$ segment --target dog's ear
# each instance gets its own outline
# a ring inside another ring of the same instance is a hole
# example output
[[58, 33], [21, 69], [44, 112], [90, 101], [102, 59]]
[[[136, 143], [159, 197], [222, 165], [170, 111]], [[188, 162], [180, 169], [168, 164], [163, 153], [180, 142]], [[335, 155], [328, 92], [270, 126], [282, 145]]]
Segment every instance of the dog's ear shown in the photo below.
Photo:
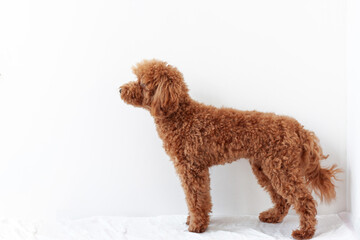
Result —
[[151, 114], [156, 117], [164, 118], [177, 110], [179, 106], [179, 102], [181, 95], [181, 87], [179, 82], [171, 80], [166, 76], [160, 76], [160, 80], [153, 98], [151, 106]]

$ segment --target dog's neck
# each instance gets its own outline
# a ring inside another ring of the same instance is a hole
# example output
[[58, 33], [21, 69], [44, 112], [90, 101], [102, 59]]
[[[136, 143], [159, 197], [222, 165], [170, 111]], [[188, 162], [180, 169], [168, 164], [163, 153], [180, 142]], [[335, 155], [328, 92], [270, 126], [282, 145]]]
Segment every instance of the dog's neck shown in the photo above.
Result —
[[187, 96], [180, 101], [179, 106], [176, 111], [172, 113], [165, 117], [154, 117], [155, 123], [160, 126], [164, 126], [169, 125], [174, 126], [174, 123], [180, 124], [182, 125], [194, 112], [195, 107], [198, 103]]

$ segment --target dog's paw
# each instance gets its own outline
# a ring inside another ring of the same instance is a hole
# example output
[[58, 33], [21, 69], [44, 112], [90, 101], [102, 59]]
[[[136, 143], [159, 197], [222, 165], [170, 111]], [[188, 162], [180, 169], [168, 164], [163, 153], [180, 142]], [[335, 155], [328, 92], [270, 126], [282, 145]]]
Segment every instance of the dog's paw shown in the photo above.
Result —
[[292, 233], [292, 237], [295, 239], [301, 240], [304, 239], [310, 239], [314, 236], [315, 230], [315, 229], [304, 230], [298, 229], [299, 230], [294, 230]]
[[187, 217], [186, 225], [189, 225], [190, 223], [190, 216]]
[[207, 225], [203, 224], [205, 225], [200, 225], [190, 224], [188, 229], [189, 231], [190, 232], [201, 233], [205, 232], [206, 228], [207, 230]]
[[278, 213], [274, 209], [270, 209], [261, 213], [260, 212], [259, 219], [260, 221], [268, 223], [278, 223], [282, 222], [283, 218], [283, 216]]

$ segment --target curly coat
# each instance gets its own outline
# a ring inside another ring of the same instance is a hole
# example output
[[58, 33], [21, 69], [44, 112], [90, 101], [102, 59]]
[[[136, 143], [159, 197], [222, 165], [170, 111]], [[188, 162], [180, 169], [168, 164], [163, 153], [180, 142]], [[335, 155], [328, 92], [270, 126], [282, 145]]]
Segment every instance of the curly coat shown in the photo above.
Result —
[[317, 138], [313, 132], [306, 130], [295, 119], [285, 116], [279, 116], [272, 113], [263, 113], [255, 111], [241, 111], [229, 108], [217, 108], [200, 103], [190, 98], [187, 87], [180, 72], [174, 67], [164, 62], [156, 60], [145, 60], [133, 67], [133, 72], [137, 77], [137, 81], [131, 82], [120, 87], [121, 97], [126, 103], [149, 110], [155, 121], [158, 134], [163, 141], [165, 150], [170, 157], [180, 178], [186, 197], [189, 214], [187, 221], [191, 232], [204, 232], [208, 226], [211, 207], [209, 167], [220, 164], [230, 163], [241, 158], [249, 159], [253, 171], [260, 185], [270, 194], [274, 207], [260, 214], [259, 219], [264, 222], [273, 223], [280, 223], [286, 215], [291, 205], [295, 208], [300, 217], [300, 228], [291, 234], [295, 239], [309, 239], [314, 235], [316, 223], [316, 203], [311, 194], [312, 189], [318, 194], [322, 200], [329, 201], [334, 198], [336, 194], [333, 181], [336, 173], [341, 171], [334, 165], [329, 168], [322, 168], [319, 161], [328, 157], [323, 154]]

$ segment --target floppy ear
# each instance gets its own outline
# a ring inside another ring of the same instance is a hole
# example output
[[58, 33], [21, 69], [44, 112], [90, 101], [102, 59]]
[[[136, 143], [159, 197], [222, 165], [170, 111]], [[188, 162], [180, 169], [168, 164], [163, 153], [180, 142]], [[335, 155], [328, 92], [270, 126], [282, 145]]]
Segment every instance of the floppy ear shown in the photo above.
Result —
[[180, 87], [178, 83], [169, 79], [165, 76], [162, 76], [159, 84], [153, 98], [151, 106], [151, 113], [153, 116], [162, 118], [167, 116], [176, 111], [179, 105], [180, 91]]

